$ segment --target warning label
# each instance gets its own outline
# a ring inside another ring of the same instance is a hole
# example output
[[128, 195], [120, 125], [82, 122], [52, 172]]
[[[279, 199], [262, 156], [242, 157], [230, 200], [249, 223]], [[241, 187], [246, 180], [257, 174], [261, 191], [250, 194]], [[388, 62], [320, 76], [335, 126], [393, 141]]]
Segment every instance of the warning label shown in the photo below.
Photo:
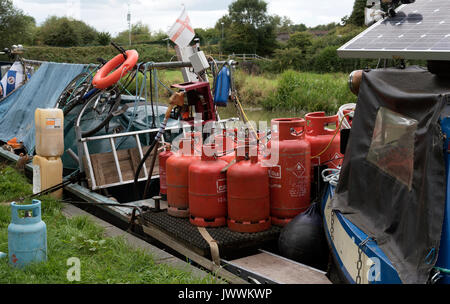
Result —
[[62, 120], [59, 118], [47, 118], [46, 121], [46, 129], [60, 129], [62, 126]]
[[304, 176], [306, 170], [305, 169], [304, 165], [300, 162], [299, 162], [293, 167], [286, 170], [293, 173], [292, 174], [296, 176], [298, 178], [300, 178]]

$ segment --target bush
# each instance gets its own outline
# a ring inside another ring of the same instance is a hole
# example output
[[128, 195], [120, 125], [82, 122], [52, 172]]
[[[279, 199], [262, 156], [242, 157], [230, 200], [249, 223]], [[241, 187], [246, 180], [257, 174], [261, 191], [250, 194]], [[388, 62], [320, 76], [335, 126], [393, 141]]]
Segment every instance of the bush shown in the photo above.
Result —
[[[29, 59], [54, 62], [75, 63], [82, 63], [86, 64], [91, 63], [97, 63], [97, 58], [101, 57], [107, 60], [111, 59], [118, 54], [117, 50], [111, 46], [96, 46], [92, 47], [72, 47], [68, 48], [58, 47], [27, 47], [25, 57]], [[139, 54], [139, 62], [148, 62], [153, 61], [157, 62], [168, 61], [174, 55], [174, 51], [169, 53], [166, 47], [157, 45], [133, 45], [132, 48], [137, 50]]]
[[110, 44], [111, 40], [111, 35], [107, 32], [102, 32], [97, 35], [97, 40], [100, 45], [105, 46]]
[[38, 31], [36, 40], [43, 44], [50, 46], [56, 46], [65, 47], [91, 45], [96, 43], [97, 35], [97, 31], [92, 27], [81, 21], [68, 19], [67, 17], [61, 17], [51, 16], [45, 20], [45, 21]]
[[269, 68], [272, 72], [276, 72], [278, 73], [288, 69], [302, 70], [305, 65], [305, 57], [301, 49], [296, 47], [292, 47], [294, 48], [277, 49], [274, 53], [272, 64]]
[[329, 46], [320, 51], [318, 54], [313, 57], [314, 67], [314, 71], [322, 73], [345, 71], [345, 64], [344, 60], [338, 57], [337, 52], [338, 46]]

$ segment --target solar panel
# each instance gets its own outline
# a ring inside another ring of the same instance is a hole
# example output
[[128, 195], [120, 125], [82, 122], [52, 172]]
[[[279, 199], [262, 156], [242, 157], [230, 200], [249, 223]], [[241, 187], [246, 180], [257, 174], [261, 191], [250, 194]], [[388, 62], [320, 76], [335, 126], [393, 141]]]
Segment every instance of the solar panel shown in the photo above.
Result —
[[343, 58], [391, 58], [412, 59], [435, 60], [450, 60], [450, 0], [416, 0], [415, 3], [400, 6], [395, 17], [389, 17], [381, 20], [360, 34], [338, 49], [338, 55]]

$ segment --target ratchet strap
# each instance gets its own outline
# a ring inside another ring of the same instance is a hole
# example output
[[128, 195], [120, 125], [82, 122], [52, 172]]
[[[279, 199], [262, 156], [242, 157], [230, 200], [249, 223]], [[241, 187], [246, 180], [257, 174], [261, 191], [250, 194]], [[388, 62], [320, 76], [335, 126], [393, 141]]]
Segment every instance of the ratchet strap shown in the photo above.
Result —
[[198, 227], [198, 230], [202, 236], [210, 246], [211, 256], [214, 263], [218, 266], [220, 266], [220, 259], [219, 248], [216, 240], [212, 238], [212, 237], [204, 227]]

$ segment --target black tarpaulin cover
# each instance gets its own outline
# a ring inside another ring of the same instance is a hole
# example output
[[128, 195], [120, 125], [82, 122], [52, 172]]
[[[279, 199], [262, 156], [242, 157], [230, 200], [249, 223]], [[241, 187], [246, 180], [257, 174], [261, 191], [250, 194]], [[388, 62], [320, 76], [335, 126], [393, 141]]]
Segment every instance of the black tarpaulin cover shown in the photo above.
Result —
[[446, 105], [450, 91], [450, 79], [440, 79], [423, 68], [417, 67], [410, 67], [404, 70], [396, 69], [383, 69], [364, 72], [351, 133], [344, 160], [339, 183], [332, 201], [333, 209], [339, 211], [368, 235], [375, 238], [378, 244], [396, 269], [403, 283], [425, 283], [432, 268], [435, 264], [439, 247], [445, 207], [445, 168], [443, 146], [444, 141], [439, 122], [439, 118]]

